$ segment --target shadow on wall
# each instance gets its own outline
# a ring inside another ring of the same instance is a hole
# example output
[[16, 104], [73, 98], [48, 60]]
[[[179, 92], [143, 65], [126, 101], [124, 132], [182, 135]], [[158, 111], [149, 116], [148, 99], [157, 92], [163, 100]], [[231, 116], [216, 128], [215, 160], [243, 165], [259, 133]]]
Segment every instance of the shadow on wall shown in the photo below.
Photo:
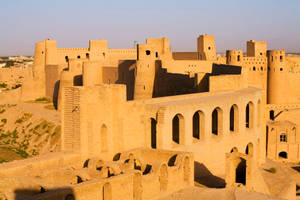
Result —
[[196, 87], [195, 86], [195, 78], [190, 78], [189, 75], [168, 73], [166, 69], [162, 68], [161, 67], [161, 62], [157, 60], [156, 65], [156, 73], [154, 82], [154, 86], [153, 97], [157, 97], [170, 96], [177, 95], [194, 93], [198, 92]]
[[118, 71], [118, 79], [116, 82], [116, 84], [125, 84], [126, 86], [127, 101], [128, 100], [133, 100], [134, 94], [135, 73], [134, 66], [136, 62], [135, 60], [124, 60], [119, 62]]
[[238, 66], [229, 65], [217, 64], [214, 63], [212, 67], [212, 72], [211, 74], [212, 76], [217, 75], [223, 75], [228, 74], [228, 75], [232, 74], [230, 75], [237, 74], [241, 74], [242, 67]]
[[[18, 189], [14, 191], [15, 195], [15, 196], [14, 200], [74, 200], [76, 199], [72, 188], [67, 187], [63, 188], [50, 189], [48, 190], [41, 186], [39, 189]], [[8, 200], [5, 196], [1, 199], [1, 192], [0, 195], [0, 199], [6, 200]]]
[[58, 109], [58, 99], [59, 93], [60, 81], [56, 81], [54, 88], [53, 95], [53, 99], [52, 97], [53, 101], [53, 104], [56, 110]]
[[210, 188], [225, 188], [226, 182], [225, 184], [225, 180], [219, 177], [215, 176], [208, 170], [204, 164], [198, 162], [194, 162], [194, 181], [198, 183], [206, 186]]

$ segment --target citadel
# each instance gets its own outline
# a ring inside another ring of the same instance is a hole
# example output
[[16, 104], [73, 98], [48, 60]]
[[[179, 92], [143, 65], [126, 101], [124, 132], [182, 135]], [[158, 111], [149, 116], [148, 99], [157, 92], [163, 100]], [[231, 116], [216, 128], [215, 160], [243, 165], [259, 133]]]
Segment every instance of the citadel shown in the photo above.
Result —
[[[267, 42], [250, 40], [246, 44], [246, 54], [241, 50], [228, 50], [225, 57], [217, 56], [214, 36], [205, 34], [197, 37], [197, 52], [172, 52], [168, 38], [146, 39], [146, 43], [137, 45], [135, 49], [109, 49], [106, 40], [89, 40], [89, 48], [58, 48], [55, 40], [48, 39], [36, 43], [33, 67], [28, 69], [23, 85], [13, 95], [2, 91], [0, 98], [8, 100], [15, 99], [26, 101], [42, 97], [50, 98], [61, 117], [61, 142], [59, 146], [60, 151], [21, 160], [0, 164], [0, 199], [72, 200], [171, 199], [189, 199], [188, 194], [199, 192], [198, 199], [235, 199], [235, 191], [243, 190], [244, 198], [253, 199], [282, 199], [297, 200], [296, 191], [300, 186], [300, 175], [286, 164], [300, 162], [300, 135], [298, 131], [300, 123], [299, 115], [300, 111], [300, 56], [287, 56], [284, 50], [267, 50]], [[271, 167], [276, 167], [277, 173], [272, 172]], [[178, 195], [178, 191], [183, 191], [182, 196]]]

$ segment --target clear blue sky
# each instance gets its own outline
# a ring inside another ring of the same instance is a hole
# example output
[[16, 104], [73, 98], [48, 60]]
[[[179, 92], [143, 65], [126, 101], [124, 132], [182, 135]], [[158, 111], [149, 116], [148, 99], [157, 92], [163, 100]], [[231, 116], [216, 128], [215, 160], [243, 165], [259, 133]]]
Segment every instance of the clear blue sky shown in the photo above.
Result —
[[110, 0], [104, 1], [100, 0], [2, 0], [0, 7], [0, 55], [34, 54], [34, 43], [49, 37], [57, 41], [58, 47], [88, 47], [88, 39], [107, 39], [110, 48], [132, 48], [135, 40], [142, 44], [147, 37], [168, 37], [173, 51], [196, 51], [196, 39], [199, 34], [207, 33], [215, 35], [217, 51], [222, 53], [227, 49], [245, 49], [245, 44], [248, 39], [268, 41], [268, 49], [284, 49], [289, 52], [300, 52], [300, 0], [209, 0], [205, 1], [199, 0]]

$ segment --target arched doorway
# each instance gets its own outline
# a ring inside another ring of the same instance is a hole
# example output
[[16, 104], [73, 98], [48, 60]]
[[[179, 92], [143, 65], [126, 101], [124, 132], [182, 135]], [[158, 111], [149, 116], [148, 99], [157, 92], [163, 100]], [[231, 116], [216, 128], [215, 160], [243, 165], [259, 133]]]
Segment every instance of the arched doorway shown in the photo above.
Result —
[[172, 139], [175, 143], [179, 144], [183, 144], [184, 128], [184, 119], [182, 115], [180, 114], [176, 114], [173, 119], [172, 122]]
[[242, 158], [240, 158], [240, 161], [237, 166], [235, 176], [236, 174], [236, 183], [240, 183], [246, 185], [246, 160]]

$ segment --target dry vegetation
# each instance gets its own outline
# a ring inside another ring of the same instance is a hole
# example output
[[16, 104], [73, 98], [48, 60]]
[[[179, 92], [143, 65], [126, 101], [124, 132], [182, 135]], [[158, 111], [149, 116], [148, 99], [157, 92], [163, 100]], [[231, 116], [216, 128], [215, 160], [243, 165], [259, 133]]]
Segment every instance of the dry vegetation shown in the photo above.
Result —
[[0, 163], [3, 162], [30, 157], [43, 153], [57, 151], [59, 148], [58, 143], [59, 145], [61, 130], [60, 125], [48, 121], [42, 118], [34, 116], [32, 113], [25, 112], [18, 109], [15, 104], [5, 104], [0, 106]]

